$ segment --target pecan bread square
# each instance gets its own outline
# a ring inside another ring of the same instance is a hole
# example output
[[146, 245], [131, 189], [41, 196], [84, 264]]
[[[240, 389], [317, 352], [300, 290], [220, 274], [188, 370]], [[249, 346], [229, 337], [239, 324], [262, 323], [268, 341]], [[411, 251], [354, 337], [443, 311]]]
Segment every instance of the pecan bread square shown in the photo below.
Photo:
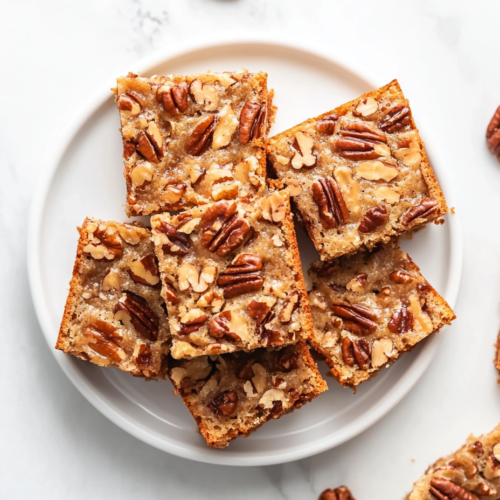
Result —
[[250, 74], [244, 70], [239, 73], [228, 73], [142, 78], [132, 74], [118, 79], [115, 96], [120, 115], [127, 191], [126, 215], [146, 215], [187, 208], [223, 199], [250, 198], [261, 195], [265, 187], [266, 157], [266, 138], [269, 123], [274, 111], [267, 88], [267, 73]]
[[324, 355], [334, 377], [343, 385], [353, 388], [372, 377], [382, 368], [395, 361], [402, 353], [411, 349], [419, 342], [455, 319], [455, 315], [444, 299], [427, 282], [411, 259], [394, 241], [369, 252], [360, 252], [351, 256], [344, 256], [327, 263], [317, 262], [311, 265], [310, 272], [314, 288], [309, 295], [314, 324], [314, 334], [310, 340], [315, 349]]
[[415, 483], [412, 491], [405, 499], [410, 500], [474, 500], [499, 498], [500, 494], [500, 424], [491, 433], [477, 438], [472, 435], [468, 438], [465, 445], [457, 451], [449, 456], [439, 459], [436, 463], [429, 467], [424, 476]]
[[361, 246], [371, 248], [380, 242], [387, 242], [393, 236], [440, 217], [447, 212], [446, 201], [425, 153], [424, 146], [414, 122], [411, 111], [398, 83], [395, 79], [388, 85], [341, 106], [316, 118], [310, 119], [268, 140], [268, 157], [278, 177], [286, 184], [295, 189], [295, 201], [305, 226], [322, 260], [328, 260], [357, 251]]
[[305, 342], [301, 342], [281, 348], [270, 347], [257, 349], [251, 353], [239, 352], [223, 355], [201, 356], [191, 360], [170, 360], [168, 374], [176, 389], [198, 424], [201, 433], [209, 446], [220, 448], [226, 447], [233, 438], [245, 436], [269, 420], [281, 417], [308, 402], [326, 390], [327, 386], [309, 352]]
[[312, 335], [312, 320], [300, 261], [288, 194], [283, 190], [271, 193], [252, 204], [225, 200], [192, 209], [177, 215], [160, 214], [152, 217], [152, 232], [163, 286], [162, 292], [167, 304], [173, 343], [171, 353], [175, 359], [190, 358], [207, 354], [220, 354], [241, 350], [249, 351], [261, 346], [290, 344]]
[[149, 378], [156, 378], [164, 376], [163, 362], [169, 350], [170, 337], [164, 301], [161, 295], [161, 286], [156, 258], [151, 240], [151, 231], [137, 224], [122, 224], [87, 218], [79, 230], [80, 236], [72, 279], [58, 338], [56, 348], [101, 366], [115, 366], [134, 375]]

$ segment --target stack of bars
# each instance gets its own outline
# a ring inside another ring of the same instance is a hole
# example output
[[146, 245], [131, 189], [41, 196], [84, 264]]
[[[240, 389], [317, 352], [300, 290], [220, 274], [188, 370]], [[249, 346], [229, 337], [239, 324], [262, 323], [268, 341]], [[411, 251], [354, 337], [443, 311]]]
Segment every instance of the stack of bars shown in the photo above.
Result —
[[[324, 357], [337, 381], [354, 388], [455, 317], [452, 310], [430, 285], [407, 254], [399, 248], [395, 237], [431, 221], [440, 222], [448, 208], [425, 153], [408, 105], [396, 81], [380, 89], [267, 140], [267, 135], [275, 113], [265, 73], [242, 72], [145, 78], [132, 74], [120, 79], [114, 92], [120, 115], [127, 190], [127, 216], [151, 216], [149, 228], [138, 222], [116, 223], [87, 218], [82, 225], [70, 289], [56, 348], [101, 366], [112, 366], [147, 379], [170, 378], [210, 446], [225, 447], [234, 437], [245, 436], [265, 422], [292, 411], [328, 389], [309, 351], [307, 341]], [[308, 297], [296, 239], [290, 196], [320, 256], [310, 269], [313, 287]], [[266, 163], [278, 179], [266, 180]]]

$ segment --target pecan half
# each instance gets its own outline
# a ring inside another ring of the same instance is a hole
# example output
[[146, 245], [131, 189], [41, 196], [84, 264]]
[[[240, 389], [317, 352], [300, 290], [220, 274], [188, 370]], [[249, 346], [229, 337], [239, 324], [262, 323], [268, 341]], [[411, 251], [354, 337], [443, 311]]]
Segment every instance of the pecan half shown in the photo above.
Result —
[[207, 406], [212, 412], [217, 414], [220, 416], [228, 416], [234, 413], [236, 409], [238, 401], [238, 394], [234, 391], [227, 391], [222, 394], [210, 402]]
[[240, 144], [245, 144], [258, 138], [261, 136], [266, 114], [266, 107], [258, 103], [251, 101], [247, 101], [243, 107], [240, 116], [239, 138]]
[[357, 362], [359, 369], [364, 369], [369, 365], [370, 351], [370, 344], [364, 339], [359, 339], [352, 341], [349, 337], [344, 337], [342, 341], [342, 354], [344, 362], [347, 366], [352, 366]]
[[159, 273], [155, 255], [151, 253], [139, 260], [132, 263], [130, 268], [127, 271], [133, 281], [149, 286], [156, 286], [159, 282]]
[[411, 124], [411, 116], [410, 109], [406, 106], [398, 106], [390, 111], [380, 123], [379, 128], [385, 132], [390, 133], [394, 133], [398, 131]]
[[452, 482], [446, 479], [439, 477], [435, 477], [431, 480], [429, 492], [433, 495], [439, 500], [478, 500], [478, 497]]
[[378, 144], [386, 143], [387, 139], [384, 132], [377, 127], [361, 121], [353, 121], [344, 125], [340, 132], [341, 137], [337, 140], [336, 145], [339, 152], [340, 156], [354, 161], [375, 159], [379, 157], [380, 153], [375, 149]]
[[424, 198], [419, 204], [411, 208], [405, 215], [402, 220], [402, 225], [408, 225], [415, 220], [421, 218], [426, 219], [438, 209], [438, 204], [437, 200], [430, 198]]
[[249, 240], [253, 234], [251, 226], [245, 219], [241, 219], [236, 212], [236, 204], [221, 201], [214, 204], [207, 209], [202, 216], [200, 225], [201, 237], [201, 245], [219, 256], [224, 257]]
[[317, 121], [316, 126], [318, 132], [328, 135], [332, 135], [334, 132], [335, 126], [339, 118], [337, 114], [333, 114], [326, 116], [321, 119]]
[[230, 330], [230, 324], [232, 316], [231, 311], [225, 311], [214, 317], [210, 320], [208, 334], [214, 338], [220, 339], [227, 336], [230, 340], [237, 342], [241, 341], [241, 338], [235, 333]]
[[331, 306], [331, 308], [335, 315], [358, 324], [364, 329], [368, 330], [370, 332], [375, 332], [377, 329], [377, 323], [374, 321], [378, 319], [376, 314], [366, 307], [355, 304], [335, 304]]
[[159, 159], [157, 152], [152, 142], [148, 136], [145, 132], [141, 132], [138, 137], [137, 144], [137, 152], [141, 154], [145, 159], [153, 163], [158, 164], [160, 160]]
[[487, 128], [486, 135], [487, 143], [489, 151], [499, 159], [500, 159], [500, 105], [495, 112]]
[[198, 156], [204, 153], [208, 148], [210, 144], [216, 124], [216, 120], [214, 115], [208, 115], [197, 124], [185, 141], [184, 148], [186, 153], [192, 156]]
[[236, 259], [218, 278], [217, 284], [224, 288], [224, 298], [233, 298], [246, 293], [256, 292], [261, 289], [264, 281], [263, 275], [259, 272], [262, 268], [262, 261], [260, 257], [252, 254], [241, 254]]
[[273, 366], [274, 371], [280, 371], [286, 373], [290, 372], [294, 370], [298, 369], [298, 353], [293, 346], [288, 346], [274, 353]]
[[116, 304], [113, 312], [116, 313], [122, 311], [128, 314], [130, 322], [133, 326], [142, 336], [151, 341], [155, 341], [158, 337], [159, 321], [156, 315], [150, 308], [146, 299], [126, 290], [125, 295], [125, 299], [120, 299]]
[[321, 222], [324, 228], [334, 228], [345, 223], [349, 218], [349, 211], [344, 200], [339, 186], [333, 178], [327, 178], [315, 181], [312, 186], [313, 199], [318, 207]]
[[348, 488], [344, 486], [339, 487], [334, 489], [328, 489], [322, 492], [318, 499], [319, 500], [355, 500]]
[[113, 325], [102, 320], [95, 318], [94, 317], [87, 327], [84, 334], [93, 340], [86, 345], [102, 356], [111, 358], [115, 362], [121, 362], [124, 354], [120, 347], [120, 344], [122, 337]]
[[404, 333], [408, 332], [412, 330], [414, 325], [414, 315], [404, 306], [399, 309], [395, 310], [390, 321], [389, 321], [387, 326], [389, 330], [394, 333]]
[[172, 225], [164, 221], [161, 221], [160, 227], [155, 230], [164, 234], [168, 237], [168, 243], [163, 245], [162, 249], [166, 253], [176, 255], [185, 255], [189, 252], [190, 248], [190, 240], [188, 235], [179, 231]]
[[172, 114], [176, 115], [186, 112], [188, 105], [188, 85], [183, 81], [182, 83], [174, 85], [170, 88], [163, 86], [157, 90], [157, 100], [163, 105], [164, 109]]
[[362, 233], [368, 233], [374, 231], [378, 227], [386, 223], [388, 216], [387, 210], [385, 205], [381, 204], [367, 211], [363, 219], [358, 227], [358, 231]]

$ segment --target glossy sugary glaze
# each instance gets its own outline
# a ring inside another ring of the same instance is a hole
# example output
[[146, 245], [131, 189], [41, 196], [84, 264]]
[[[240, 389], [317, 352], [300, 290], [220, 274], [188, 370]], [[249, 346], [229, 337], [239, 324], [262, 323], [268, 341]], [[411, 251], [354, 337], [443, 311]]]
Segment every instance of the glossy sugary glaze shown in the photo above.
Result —
[[[306, 338], [312, 333], [312, 323], [287, 193], [283, 191], [269, 194], [253, 205], [224, 201], [191, 210], [179, 215], [162, 214], [152, 217], [152, 231], [163, 284], [163, 294], [167, 302], [173, 342], [171, 354], [175, 358], [189, 358], [207, 354], [220, 354], [240, 350], [248, 351], [261, 346], [290, 344]], [[233, 212], [232, 221], [247, 229], [245, 238], [226, 254], [204, 244], [207, 233], [222, 234], [221, 223], [217, 220], [212, 227], [207, 217], [211, 214], [222, 215]], [[227, 272], [241, 260], [255, 261], [261, 265], [238, 274], [242, 281], [255, 280], [256, 288], [246, 288], [234, 296], [231, 292], [234, 287], [225, 285], [224, 279], [236, 276]], [[179, 253], [179, 246], [172, 248], [176, 243], [187, 247]], [[170, 228], [170, 237], [165, 232], [166, 223]]]
[[360, 252], [352, 256], [345, 256], [329, 263], [318, 262], [312, 265], [310, 272], [314, 284], [309, 296], [314, 325], [314, 335], [310, 340], [314, 347], [325, 356], [333, 374], [342, 385], [355, 386], [371, 377], [380, 369], [389, 364], [430, 334], [456, 317], [447, 304], [427, 282], [411, 259], [394, 242], [371, 252]]
[[150, 230], [133, 225], [108, 222], [87, 218], [81, 228], [77, 256], [64, 315], [56, 348], [102, 366], [115, 366], [134, 375], [149, 377], [161, 376], [162, 362], [169, 349], [169, 328], [160, 291], [160, 283]]
[[407, 496], [407, 500], [444, 500], [448, 499], [467, 500], [476, 500], [497, 499], [500, 494], [500, 426], [497, 426], [491, 433], [477, 438], [471, 435], [467, 440], [465, 445], [456, 452], [446, 457], [440, 459], [427, 470], [424, 476], [416, 482], [411, 493]]
[[173, 360], [169, 365], [169, 376], [198, 424], [202, 435], [210, 446], [226, 447], [231, 439], [246, 435], [268, 420], [279, 417], [301, 406], [326, 390], [326, 384], [321, 377], [304, 341], [297, 344], [281, 348], [261, 348], [249, 353], [239, 352], [222, 356], [201, 356], [191, 360]]
[[269, 113], [268, 106], [267, 75], [263, 73], [251, 74], [244, 71], [237, 73], [206, 74], [181, 77], [177, 76], [142, 78], [132, 74], [118, 79], [115, 94], [120, 113], [124, 150], [125, 176], [127, 184], [127, 201], [126, 210], [128, 215], [144, 215], [189, 208], [222, 199], [251, 198], [261, 194], [265, 187], [265, 137], [267, 133]]
[[308, 232], [323, 260], [327, 260], [351, 253], [363, 246], [370, 248], [380, 242], [387, 242], [391, 237], [418, 225], [442, 216], [447, 210], [446, 202], [427, 158], [407, 101], [396, 80], [388, 85], [316, 118], [307, 121], [270, 139], [268, 143], [268, 156], [279, 178], [286, 184], [299, 186], [294, 198]]

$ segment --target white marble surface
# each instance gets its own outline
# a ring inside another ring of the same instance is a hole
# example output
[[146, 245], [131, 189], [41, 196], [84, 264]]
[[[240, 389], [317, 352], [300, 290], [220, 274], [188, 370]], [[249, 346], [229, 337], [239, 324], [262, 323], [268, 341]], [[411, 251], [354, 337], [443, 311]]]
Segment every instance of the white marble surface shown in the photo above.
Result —
[[[63, 499], [104, 498], [263, 499], [314, 500], [325, 487], [348, 484], [358, 500], [389, 500], [402, 498], [431, 461], [459, 446], [470, 432], [486, 432], [500, 420], [500, 390], [492, 363], [494, 342], [499, 327], [500, 273], [499, 244], [500, 165], [488, 154], [483, 137], [487, 122], [500, 101], [500, 65], [498, 61], [498, 23], [500, 3], [457, 0], [408, 2], [360, 0], [353, 2], [302, 0], [127, 0], [72, 2], [60, 0], [0, 2], [1, 103], [0, 138], [0, 231], [2, 355], [0, 378], [2, 443], [0, 447], [0, 497], [12, 499], [39, 498]], [[430, 118], [427, 133], [438, 137], [449, 169], [455, 173], [455, 189], [464, 228], [464, 272], [456, 310], [458, 317], [427, 373], [398, 407], [364, 434], [331, 451], [298, 462], [262, 468], [232, 468], [194, 463], [162, 453], [126, 434], [98, 413], [76, 390], [57, 365], [40, 331], [31, 301], [26, 270], [26, 226], [31, 196], [44, 167], [44, 158], [53, 141], [92, 91], [127, 71], [132, 63], [153, 51], [195, 37], [211, 35], [232, 29], [291, 34], [324, 48], [341, 46], [345, 57], [388, 80], [398, 77], [418, 114]]]

